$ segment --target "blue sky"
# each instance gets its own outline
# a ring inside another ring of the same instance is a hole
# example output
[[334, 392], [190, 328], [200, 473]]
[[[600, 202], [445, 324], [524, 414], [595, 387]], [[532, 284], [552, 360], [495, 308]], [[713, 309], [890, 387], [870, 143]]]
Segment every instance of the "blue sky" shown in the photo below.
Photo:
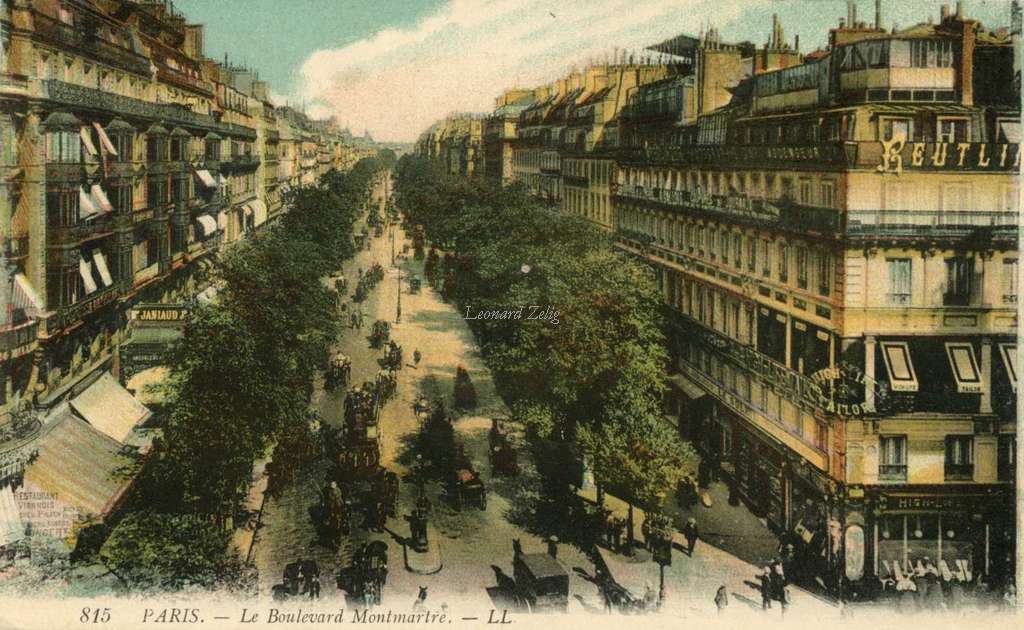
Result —
[[[760, 45], [769, 37], [772, 13], [779, 14], [788, 42], [799, 32], [803, 52], [826, 45], [828, 29], [846, 15], [846, 0], [284, 0], [173, 0], [190, 21], [206, 23], [206, 55], [221, 60], [226, 50], [233, 61], [246, 62], [270, 82], [277, 99], [305, 104], [312, 115], [335, 115], [357, 132], [368, 128], [377, 139], [411, 141], [432, 122], [452, 111], [485, 111], [492, 107], [494, 97], [507, 87], [539, 85], [620, 49], [635, 50], [680, 33], [695, 34], [708, 23], [718, 29], [724, 41], [748, 40]], [[941, 4], [955, 5], [955, 0], [883, 0], [883, 20], [887, 28], [911, 26], [932, 16], [937, 21]], [[965, 0], [965, 13], [991, 27], [1008, 25], [1009, 0]], [[859, 21], [874, 21], [874, 0], [857, 0]]]

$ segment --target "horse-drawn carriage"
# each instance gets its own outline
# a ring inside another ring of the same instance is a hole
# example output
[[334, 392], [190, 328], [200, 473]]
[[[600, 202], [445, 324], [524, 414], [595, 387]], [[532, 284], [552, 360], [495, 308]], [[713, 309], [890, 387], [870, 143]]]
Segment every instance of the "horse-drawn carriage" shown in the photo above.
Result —
[[390, 333], [390, 323], [384, 320], [376, 320], [373, 325], [370, 339], [372, 347], [377, 348], [381, 347], [389, 341]]
[[377, 397], [382, 403], [388, 400], [395, 394], [397, 383], [397, 377], [394, 369], [382, 369], [377, 372], [375, 384], [376, 388]]
[[508, 436], [508, 431], [498, 418], [492, 418], [492, 426], [489, 433], [489, 457], [492, 471], [495, 475], [514, 476], [518, 474], [518, 465], [516, 452]]
[[388, 342], [388, 346], [382, 362], [382, 366], [383, 368], [395, 371], [400, 370], [402, 366], [403, 355], [401, 346], [392, 340]]
[[464, 506], [476, 507], [481, 510], [485, 510], [487, 505], [486, 488], [478, 472], [466, 455], [461, 444], [454, 443], [454, 457], [451, 461], [451, 470], [446, 491], [455, 508], [460, 511]]
[[557, 558], [545, 553], [536, 553], [524, 554], [517, 546], [513, 561], [513, 575], [515, 583], [514, 597], [517, 603], [531, 612], [566, 612], [568, 604], [569, 576], [568, 571]]
[[339, 296], [343, 296], [347, 294], [348, 287], [347, 286], [347, 280], [344, 276], [340, 276], [334, 280], [334, 286], [335, 290]]
[[340, 569], [337, 578], [338, 588], [344, 591], [367, 607], [380, 605], [382, 601], [383, 586], [386, 582], [388, 570], [387, 543], [380, 540], [376, 540], [360, 545], [352, 556], [350, 563]]
[[409, 280], [409, 290], [410, 294], [416, 294], [420, 292], [421, 288], [421, 278], [417, 275], [412, 275]]
[[351, 376], [351, 361], [347, 356], [340, 354], [336, 354], [331, 358], [325, 378], [325, 389], [332, 390], [338, 387], [346, 387]]

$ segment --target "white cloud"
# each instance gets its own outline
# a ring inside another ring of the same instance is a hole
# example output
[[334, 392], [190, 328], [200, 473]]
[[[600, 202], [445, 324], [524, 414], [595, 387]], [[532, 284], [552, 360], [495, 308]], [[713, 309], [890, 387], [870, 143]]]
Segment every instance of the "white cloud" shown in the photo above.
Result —
[[713, 14], [719, 25], [733, 20], [753, 3], [725, 2], [714, 0], [592, 0], [570, 3], [548, 0], [452, 0], [446, 7], [409, 29], [386, 30], [341, 48], [315, 51], [302, 65], [300, 95], [319, 111], [333, 113], [357, 130], [368, 129], [379, 139], [405, 141], [413, 140], [431, 123], [452, 111], [489, 111], [495, 98], [507, 87], [533, 87], [556, 79], [575, 65], [581, 67], [590, 59], [602, 59], [616, 48], [636, 50], [683, 32], [697, 34], [702, 16]]

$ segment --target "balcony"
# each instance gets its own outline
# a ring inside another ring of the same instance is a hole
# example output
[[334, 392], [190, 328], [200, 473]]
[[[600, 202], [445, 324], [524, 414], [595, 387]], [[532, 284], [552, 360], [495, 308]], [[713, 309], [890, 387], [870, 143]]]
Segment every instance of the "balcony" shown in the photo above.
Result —
[[155, 103], [52, 79], [40, 81], [42, 89], [41, 97], [73, 109], [89, 109], [103, 111], [134, 119], [139, 118], [162, 121], [166, 124], [200, 129], [255, 140], [257, 134], [254, 129], [235, 124], [218, 122], [211, 116], [194, 112], [182, 105], [165, 103]]
[[83, 179], [86, 173], [84, 162], [47, 162], [45, 167], [47, 182], [56, 184], [67, 183], [79, 184]]
[[63, 328], [81, 320], [85, 317], [115, 301], [118, 296], [118, 286], [115, 282], [114, 286], [101, 288], [91, 295], [73, 304], [58, 308], [56, 316], [52, 321], [56, 327]]
[[89, 221], [83, 221], [73, 225], [51, 228], [48, 232], [50, 236], [50, 245], [68, 247], [75, 246], [88, 241], [106, 237], [112, 233], [112, 223], [111, 218], [109, 214]]
[[664, 207], [680, 209], [698, 214], [703, 217], [710, 214], [722, 219], [760, 226], [773, 227], [798, 231], [802, 233], [815, 232], [826, 235], [838, 235], [841, 225], [841, 215], [838, 210], [804, 206], [783, 200], [772, 202], [761, 198], [744, 195], [712, 195], [631, 185], [619, 185], [613, 193], [621, 198], [640, 200]]
[[179, 86], [201, 94], [207, 97], [212, 97], [213, 93], [212, 84], [200, 77], [195, 77], [163, 65], [157, 65], [157, 80]]
[[0, 357], [11, 358], [24, 355], [34, 350], [38, 332], [38, 320], [31, 319], [22, 323], [5, 326], [0, 326]]
[[37, 11], [32, 11], [34, 34], [37, 38], [61, 47], [71, 48], [103, 62], [145, 77], [150, 77], [149, 60], [133, 50], [109, 42], [100, 37], [97, 22], [90, 25], [87, 19], [78, 24], [69, 25]]
[[899, 482], [906, 482], [907, 478], [907, 464], [879, 464], [878, 477], [880, 481]]
[[966, 238], [981, 232], [994, 237], [1015, 239], [1017, 230], [1017, 213], [1010, 211], [953, 211], [931, 210], [848, 210], [846, 234], [853, 239], [874, 239], [878, 238], [907, 240], [943, 238], [955, 240]]
[[241, 170], [252, 169], [258, 167], [260, 162], [258, 158], [254, 155], [238, 154], [222, 161], [220, 165], [222, 170]]
[[946, 462], [945, 467], [945, 479], [948, 481], [968, 481], [973, 480], [974, 472], [974, 464], [954, 464]]

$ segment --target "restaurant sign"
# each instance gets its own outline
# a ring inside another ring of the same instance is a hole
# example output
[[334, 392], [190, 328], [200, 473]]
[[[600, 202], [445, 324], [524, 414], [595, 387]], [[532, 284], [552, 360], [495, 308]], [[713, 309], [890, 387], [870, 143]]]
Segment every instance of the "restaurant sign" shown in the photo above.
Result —
[[189, 311], [187, 306], [180, 304], [140, 304], [131, 310], [131, 317], [133, 324], [149, 326], [176, 327], [184, 327]]
[[876, 172], [902, 174], [904, 170], [929, 170], [1016, 171], [1020, 166], [1020, 144], [974, 143], [961, 142], [955, 143], [942, 142], [938, 143], [908, 142], [901, 137], [890, 140], [881, 142], [880, 162], [876, 167]]

